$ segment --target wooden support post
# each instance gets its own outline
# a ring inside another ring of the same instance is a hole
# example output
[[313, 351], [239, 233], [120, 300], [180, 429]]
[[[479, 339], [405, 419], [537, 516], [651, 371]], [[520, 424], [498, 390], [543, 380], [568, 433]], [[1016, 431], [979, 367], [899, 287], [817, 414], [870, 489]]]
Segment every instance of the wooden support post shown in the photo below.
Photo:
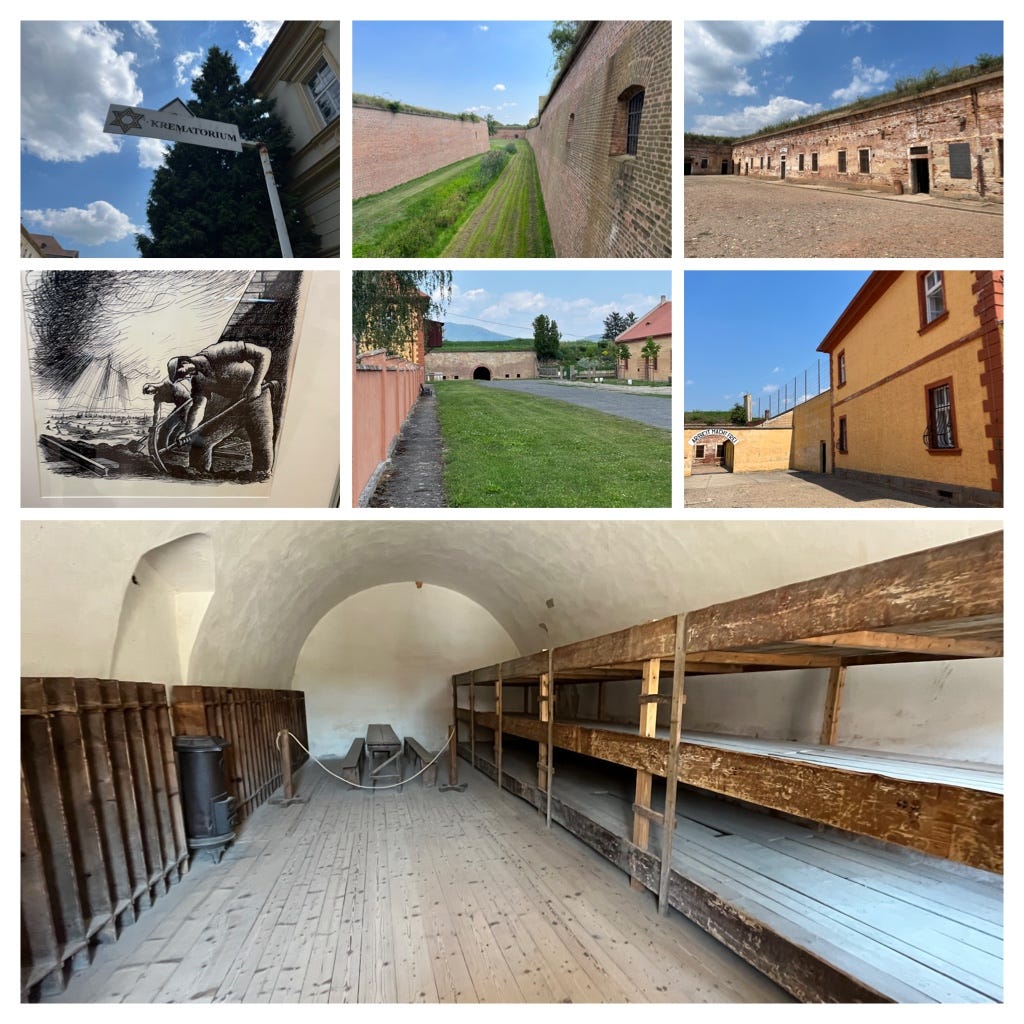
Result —
[[470, 710], [470, 763], [476, 768], [475, 743], [476, 731], [475, 708], [475, 678], [470, 681], [469, 688]]
[[292, 777], [291, 748], [291, 739], [287, 730], [283, 729], [278, 732], [278, 741], [281, 753], [282, 786], [284, 801], [291, 801], [294, 797], [294, 789]]
[[597, 719], [600, 723], [604, 721], [605, 713], [605, 682], [601, 681], [598, 685], [598, 694]]
[[458, 755], [457, 751], [459, 738], [458, 699], [458, 688], [454, 674], [452, 680], [452, 738], [449, 747], [449, 756], [448, 785], [453, 786], [458, 785], [458, 765], [457, 761]]
[[843, 664], [830, 668], [820, 741], [821, 745], [832, 745], [836, 742], [842, 694], [845, 683], [846, 668]]
[[547, 749], [546, 760], [547, 769], [546, 788], [547, 799], [546, 804], [546, 826], [550, 829], [552, 804], [553, 762], [553, 732], [555, 713], [553, 657], [553, 648], [548, 651], [549, 657], [548, 661], [549, 667], [547, 675], [548, 683]]
[[502, 786], [503, 723], [503, 702], [502, 679], [502, 668], [499, 663], [498, 670], [498, 677], [495, 683], [495, 698], [497, 725], [495, 732], [495, 747], [496, 779], [499, 790]]
[[[638, 770], [636, 774], [635, 807], [633, 830], [633, 845], [646, 853], [648, 847], [650, 832], [650, 818], [643, 812], [650, 809], [652, 786], [652, 776], [650, 772]], [[641, 698], [657, 696], [660, 682], [660, 659], [651, 659], [643, 663], [641, 690]], [[656, 700], [641, 700], [639, 712], [639, 736], [652, 737], [656, 735], [658, 703]], [[630, 883], [634, 889], [644, 889], [643, 883], [635, 877], [631, 876]]]
[[[538, 695], [538, 715], [540, 723], [547, 723], [549, 714], [549, 683], [550, 677], [549, 673], [543, 673], [539, 676]], [[545, 793], [547, 784], [547, 774], [546, 770], [548, 759], [547, 742], [539, 742], [538, 747], [537, 785], [539, 790]]]
[[674, 657], [666, 779], [664, 818], [662, 829], [662, 848], [658, 903], [659, 913], [666, 916], [668, 909], [668, 888], [675, 828], [675, 817], [682, 715], [685, 698], [684, 688], [685, 682], [686, 624], [684, 615], [677, 615], [676, 622]]

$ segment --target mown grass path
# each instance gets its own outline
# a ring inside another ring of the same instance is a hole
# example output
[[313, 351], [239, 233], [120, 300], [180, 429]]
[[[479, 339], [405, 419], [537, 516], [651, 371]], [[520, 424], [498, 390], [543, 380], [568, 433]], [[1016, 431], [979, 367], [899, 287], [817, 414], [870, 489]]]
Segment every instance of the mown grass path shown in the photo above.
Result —
[[444, 455], [444, 485], [449, 507], [551, 508], [668, 507], [671, 503], [671, 432], [549, 399], [501, 391], [468, 382], [439, 382], [435, 384]]
[[515, 143], [517, 151], [475, 211], [459, 229], [441, 254], [447, 257], [555, 257], [541, 192], [534, 154], [528, 143], [519, 139]]

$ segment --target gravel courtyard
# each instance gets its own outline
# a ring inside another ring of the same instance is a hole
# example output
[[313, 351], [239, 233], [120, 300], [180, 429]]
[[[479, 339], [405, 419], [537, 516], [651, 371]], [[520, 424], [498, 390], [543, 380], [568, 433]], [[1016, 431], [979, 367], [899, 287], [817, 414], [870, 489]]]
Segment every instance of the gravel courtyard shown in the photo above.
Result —
[[730, 176], [688, 176], [684, 186], [685, 237], [684, 250], [686, 258], [735, 257], [920, 257], [997, 258], [1003, 256], [1003, 205], [980, 200], [952, 200], [926, 195], [897, 196], [879, 192], [855, 192]]

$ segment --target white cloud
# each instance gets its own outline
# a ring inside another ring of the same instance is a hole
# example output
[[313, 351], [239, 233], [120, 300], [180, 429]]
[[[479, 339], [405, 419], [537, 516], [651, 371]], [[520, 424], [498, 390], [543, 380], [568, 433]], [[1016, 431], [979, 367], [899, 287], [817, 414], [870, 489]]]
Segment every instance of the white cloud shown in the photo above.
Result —
[[851, 35], [860, 30], [870, 33], [873, 29], [873, 23], [865, 21], [851, 22], [842, 26], [841, 31], [843, 35]]
[[762, 391], [771, 393], [776, 392], [780, 390], [780, 386], [776, 384], [769, 384], [762, 387]]
[[862, 96], [881, 91], [883, 87], [890, 77], [889, 72], [882, 69], [866, 66], [859, 56], [855, 56], [850, 64], [853, 75], [850, 84], [844, 88], [835, 90], [831, 94], [831, 98], [841, 103], [850, 103]]
[[139, 104], [143, 98], [135, 72], [136, 55], [129, 51], [119, 52], [122, 34], [98, 22], [55, 22], [22, 22], [22, 49], [21, 144], [24, 151], [45, 161], [58, 162], [80, 162], [94, 155], [119, 151], [120, 145], [115, 136], [102, 132], [109, 103]]
[[492, 91], [502, 91], [502, 92], [506, 90], [506, 86], [502, 83], [498, 83], [493, 86]]
[[251, 33], [248, 40], [238, 39], [237, 44], [242, 51], [250, 55], [256, 52], [262, 52], [271, 42], [283, 23], [282, 21], [253, 21], [244, 22]]
[[478, 30], [482, 32], [486, 32], [489, 31], [489, 26], [485, 25], [479, 25]]
[[38, 232], [56, 235], [63, 244], [73, 243], [82, 246], [94, 246], [117, 241], [142, 230], [133, 224], [128, 216], [107, 202], [101, 200], [90, 203], [86, 209], [72, 208], [21, 211], [25, 223]]
[[192, 81], [200, 75], [205, 54], [204, 48], [200, 47], [195, 51], [179, 53], [174, 57], [175, 77], [176, 85], [181, 86], [191, 85]]
[[819, 112], [822, 108], [822, 104], [811, 104], [797, 99], [779, 96], [771, 98], [767, 104], [757, 107], [748, 105], [741, 110], [719, 115], [701, 115], [696, 118], [694, 128], [696, 132], [721, 135], [743, 135], [753, 133], [766, 125]]
[[138, 142], [138, 149], [139, 167], [146, 169], [153, 169], [161, 167], [169, 150], [171, 145], [158, 139], [140, 138]]
[[778, 373], [782, 372], [782, 368], [777, 366], [773, 368], [771, 372], [774, 373]]
[[133, 21], [131, 26], [136, 35], [155, 48], [160, 46], [157, 29], [148, 21]]
[[726, 94], [734, 96], [755, 95], [758, 89], [751, 83], [747, 65], [771, 55], [775, 46], [790, 42], [800, 35], [807, 23], [803, 21], [693, 22], [684, 22], [684, 63], [685, 85], [689, 102], [703, 103], [705, 94]]

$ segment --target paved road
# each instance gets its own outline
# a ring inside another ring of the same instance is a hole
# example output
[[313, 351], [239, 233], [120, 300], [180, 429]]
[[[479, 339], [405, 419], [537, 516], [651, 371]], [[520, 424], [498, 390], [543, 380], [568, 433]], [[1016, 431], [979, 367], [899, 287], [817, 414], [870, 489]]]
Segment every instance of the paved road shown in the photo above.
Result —
[[664, 429], [671, 429], [671, 412], [672, 402], [670, 397], [638, 393], [639, 389], [627, 391], [626, 387], [611, 389], [589, 388], [538, 380], [501, 381], [481, 382], [482, 386], [505, 389], [566, 402]]
[[979, 257], [990, 258], [1003, 256], [1002, 205], [979, 200], [944, 200], [937, 197], [818, 189], [782, 181], [764, 181], [732, 176], [689, 176], [685, 183], [685, 257]]
[[684, 480], [684, 505], [688, 508], [899, 508], [944, 507], [941, 503], [917, 495], [839, 478], [832, 475], [791, 471], [744, 473], [699, 473]]

